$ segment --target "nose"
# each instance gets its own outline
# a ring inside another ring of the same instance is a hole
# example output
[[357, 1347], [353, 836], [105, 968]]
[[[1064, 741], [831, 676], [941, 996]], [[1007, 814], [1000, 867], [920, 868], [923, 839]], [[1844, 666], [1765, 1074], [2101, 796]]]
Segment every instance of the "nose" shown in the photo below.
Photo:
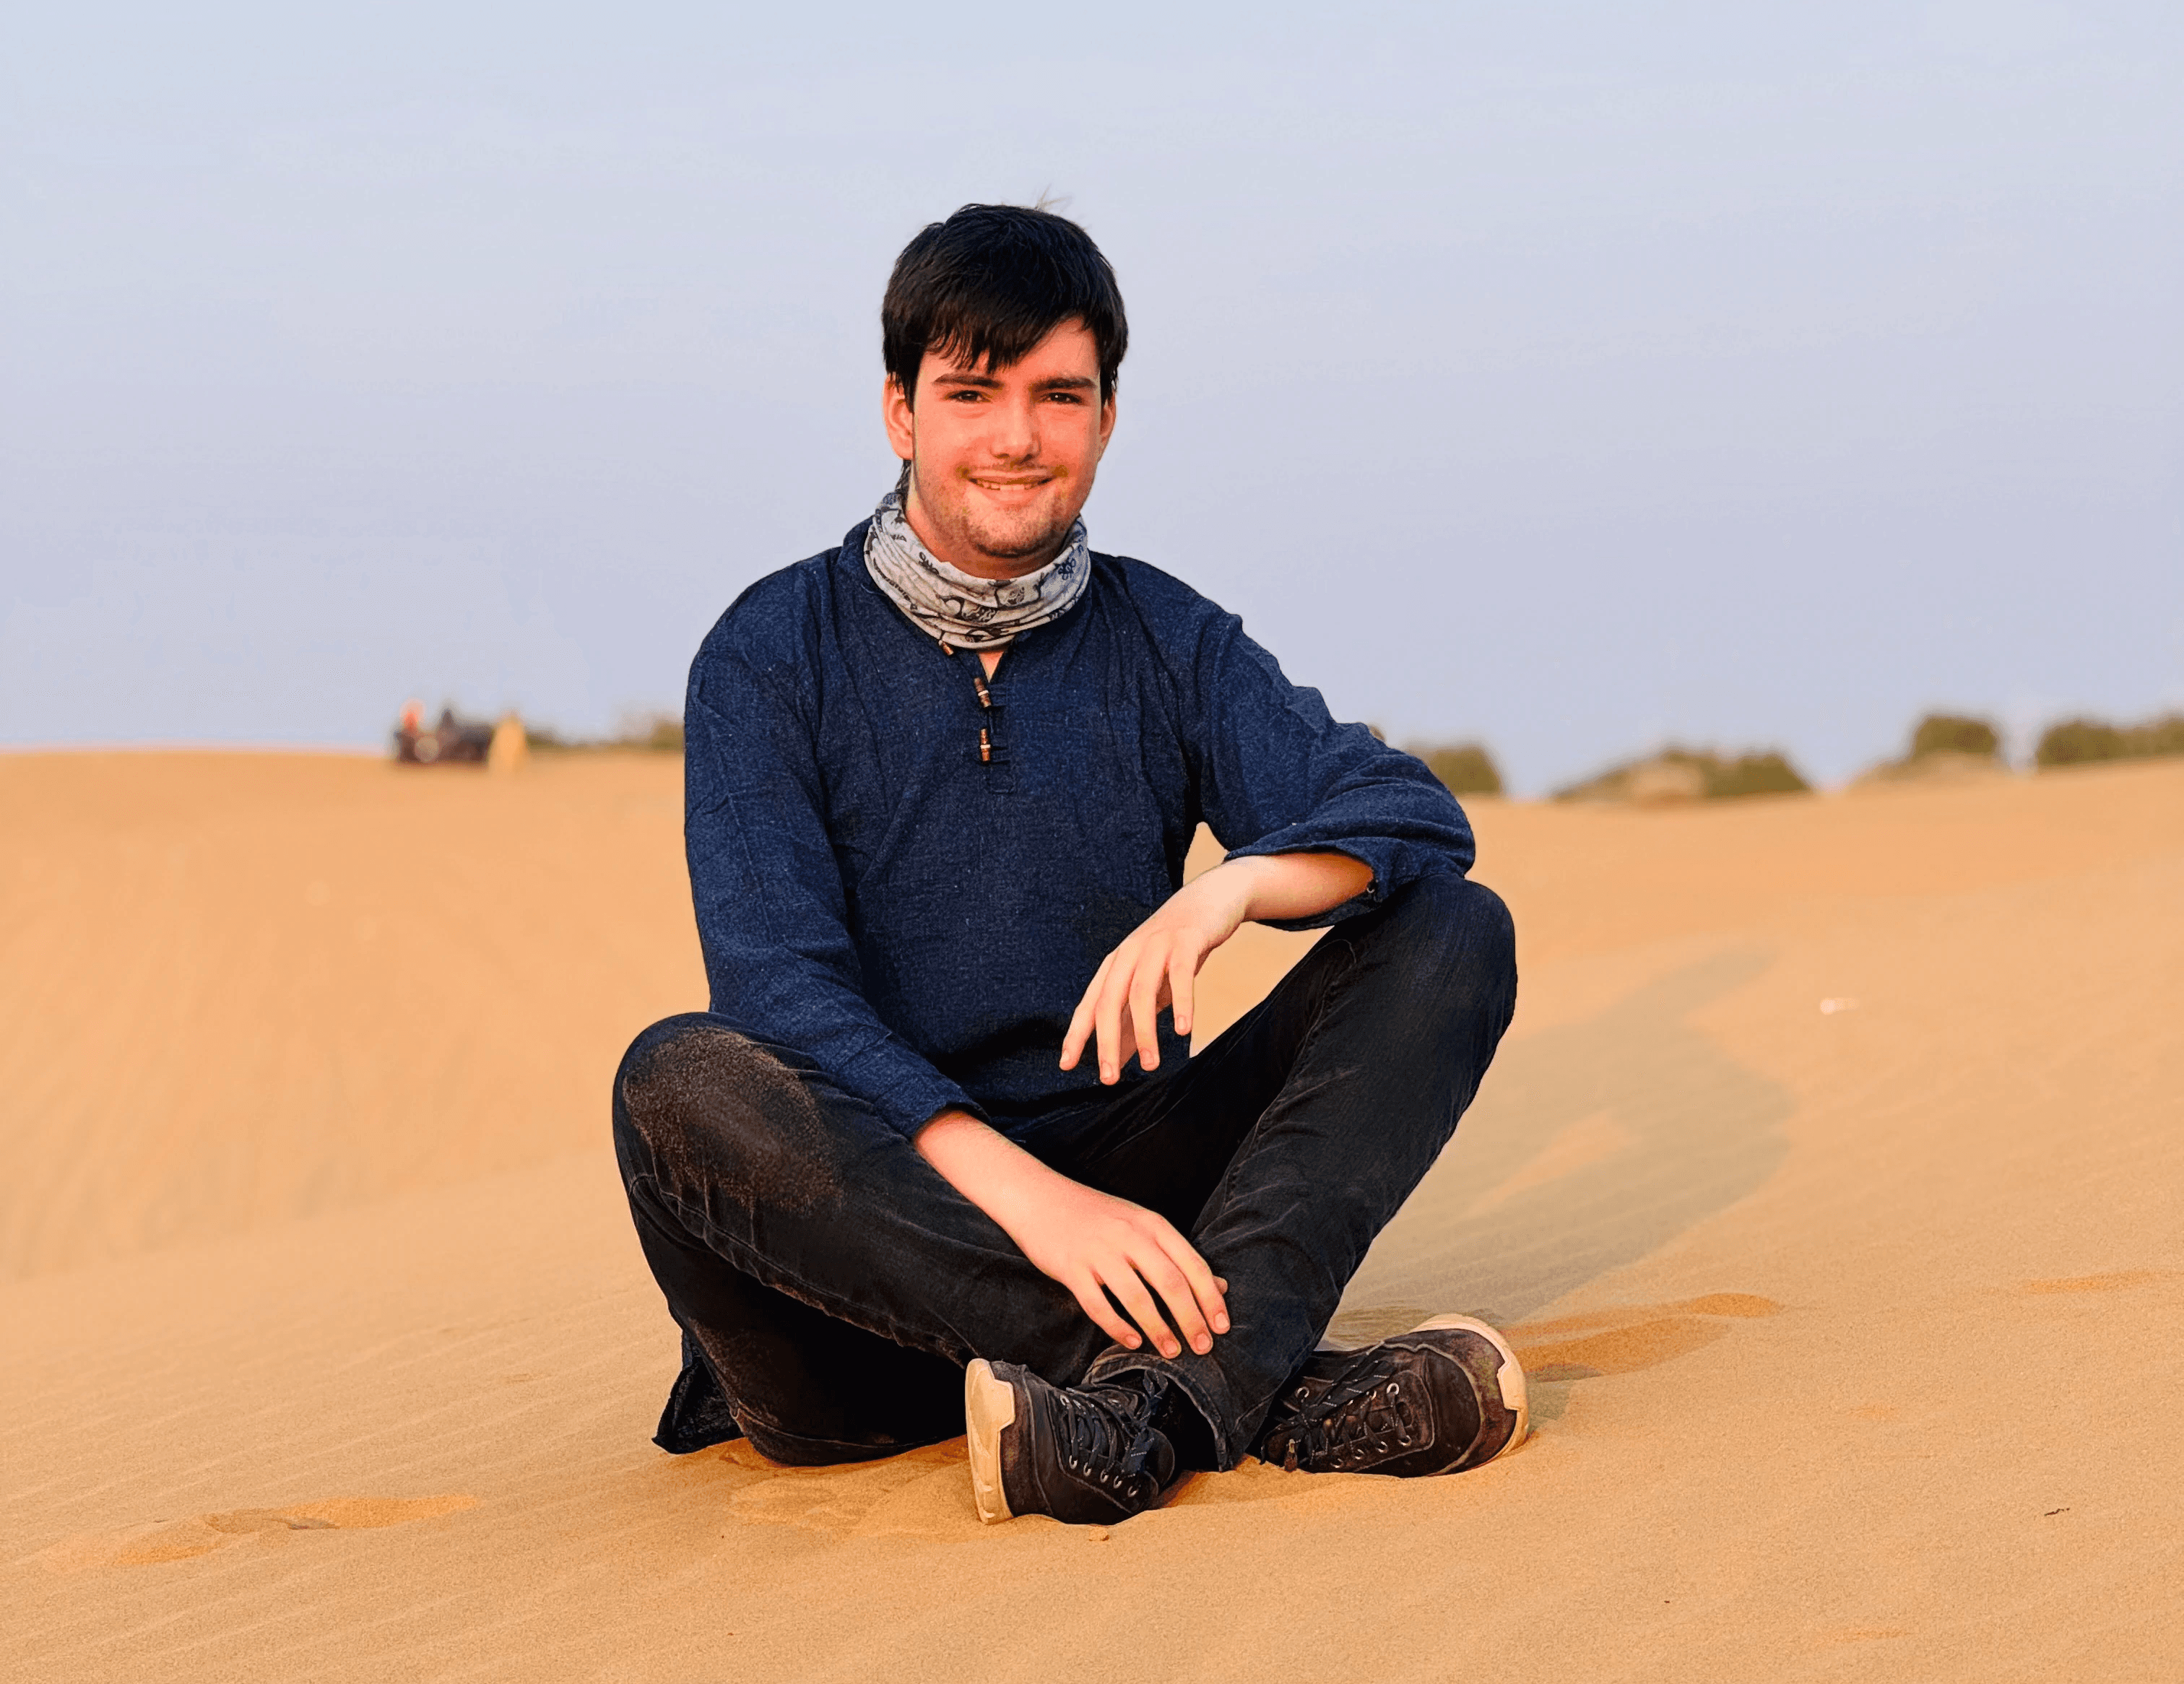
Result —
[[988, 443], [996, 457], [1010, 462], [1028, 462], [1036, 459], [1039, 450], [1039, 411], [1037, 403], [1029, 393], [1011, 393], [1004, 402], [994, 405], [994, 423]]

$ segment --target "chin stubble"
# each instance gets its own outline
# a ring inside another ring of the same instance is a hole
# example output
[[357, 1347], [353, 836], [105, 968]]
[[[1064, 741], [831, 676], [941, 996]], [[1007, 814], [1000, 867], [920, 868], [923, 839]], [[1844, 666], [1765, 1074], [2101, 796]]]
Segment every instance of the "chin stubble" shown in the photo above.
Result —
[[1003, 530], [980, 522], [967, 510], [959, 509], [961, 519], [956, 535], [967, 546], [994, 560], [1017, 563], [1038, 557], [1041, 565], [1062, 548], [1077, 517], [1073, 510], [1062, 519], [1044, 520], [1032, 531]]
[[[1060, 553], [1078, 515], [1073, 511], [1058, 522], [1047, 521], [1035, 532], [1022, 536], [984, 527], [972, 519], [968, 509], [959, 503], [945, 523], [952, 539], [994, 562], [1017, 564], [1036, 557], [1040, 566]], [[905, 464], [901, 483], [906, 503], [913, 485], [922, 486], [914, 458]], [[928, 519], [940, 514], [930, 501], [921, 495], [918, 500]]]

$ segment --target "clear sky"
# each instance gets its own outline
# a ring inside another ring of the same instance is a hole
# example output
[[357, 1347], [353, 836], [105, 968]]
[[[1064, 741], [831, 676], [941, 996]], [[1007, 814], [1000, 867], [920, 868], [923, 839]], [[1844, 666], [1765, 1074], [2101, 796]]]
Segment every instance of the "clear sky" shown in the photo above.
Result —
[[2017, 743], [2066, 710], [2142, 715], [2184, 696], [2184, 7], [2143, 3], [1847, 3], [928, 6], [72, 4], [11, 13], [0, 100], [0, 740], [378, 742], [408, 695], [594, 731], [631, 708], [672, 707], [703, 630], [749, 581], [838, 541], [892, 482], [878, 414], [878, 299], [895, 251], [961, 202], [1062, 196], [1117, 264], [1132, 316], [1118, 435], [1087, 512], [1094, 544], [1162, 564], [1237, 611], [1296, 678], [1398, 738], [1484, 738], [1522, 790], [1537, 791], [1662, 741], [1776, 746], [1829, 779], [1897, 748], [1916, 713], [1942, 703], [1997, 716]]

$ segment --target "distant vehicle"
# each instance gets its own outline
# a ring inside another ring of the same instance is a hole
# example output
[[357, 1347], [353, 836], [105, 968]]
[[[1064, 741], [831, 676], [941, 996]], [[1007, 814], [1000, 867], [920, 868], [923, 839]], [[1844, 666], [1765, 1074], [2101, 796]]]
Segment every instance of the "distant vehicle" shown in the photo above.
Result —
[[459, 720], [451, 708], [444, 708], [436, 725], [425, 727], [421, 704], [413, 701], [405, 705], [393, 738], [394, 756], [398, 763], [417, 764], [485, 764], [493, 740], [495, 727], [488, 723]]

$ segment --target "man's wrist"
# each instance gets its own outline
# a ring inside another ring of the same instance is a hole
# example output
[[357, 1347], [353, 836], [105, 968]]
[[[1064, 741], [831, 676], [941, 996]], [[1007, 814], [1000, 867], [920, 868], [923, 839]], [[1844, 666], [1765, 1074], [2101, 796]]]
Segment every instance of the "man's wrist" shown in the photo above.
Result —
[[1266, 875], [1259, 868], [1268, 862], [1255, 856], [1222, 862], [1195, 881], [1191, 886], [1216, 898], [1213, 911], [1223, 916], [1230, 927], [1252, 919], [1255, 898], [1266, 883]]

